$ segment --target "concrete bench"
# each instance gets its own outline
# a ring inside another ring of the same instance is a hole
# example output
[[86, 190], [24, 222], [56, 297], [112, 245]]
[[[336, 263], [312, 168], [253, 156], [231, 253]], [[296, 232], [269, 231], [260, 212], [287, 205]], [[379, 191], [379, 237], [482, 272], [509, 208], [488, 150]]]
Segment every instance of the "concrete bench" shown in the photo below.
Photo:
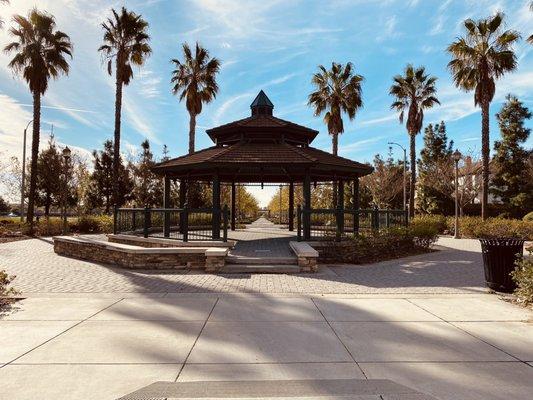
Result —
[[130, 268], [160, 269], [205, 268], [210, 271], [216, 271], [224, 266], [226, 256], [229, 248], [212, 247], [144, 247], [121, 243], [109, 242], [83, 237], [60, 236], [54, 238], [54, 251], [58, 254], [98, 262]]
[[317, 259], [319, 255], [318, 251], [317, 251], [306, 242], [300, 242], [292, 241], [288, 243], [297, 257], [298, 261], [298, 265], [302, 272], [316, 272], [318, 268], [317, 265]]

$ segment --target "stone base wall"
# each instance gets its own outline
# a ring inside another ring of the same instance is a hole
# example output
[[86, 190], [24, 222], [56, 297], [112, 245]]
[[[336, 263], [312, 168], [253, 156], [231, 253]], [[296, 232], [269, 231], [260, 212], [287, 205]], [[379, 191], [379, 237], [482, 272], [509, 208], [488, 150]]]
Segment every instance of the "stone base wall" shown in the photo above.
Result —
[[203, 267], [206, 263], [206, 259], [205, 255], [201, 253], [191, 254], [156, 254], [130, 253], [109, 248], [106, 248], [104, 244], [83, 242], [70, 242], [54, 240], [54, 251], [58, 254], [65, 256], [77, 258], [85, 260], [135, 269], [182, 269], [188, 267]]
[[298, 256], [298, 266], [300, 267], [300, 271], [303, 272], [316, 272], [318, 271], [317, 258], [315, 257], [308, 257]]
[[225, 256], [210, 256], [206, 257], [205, 267], [205, 271], [208, 272], [218, 272], [225, 264]]
[[164, 238], [143, 238], [136, 236], [127, 237], [127, 235], [116, 236], [110, 234], [108, 237], [108, 241], [112, 243], [118, 243], [149, 248], [163, 248], [186, 247], [210, 247], [217, 247], [228, 248], [234, 246], [234, 241], [223, 242], [219, 241], [207, 242], [184, 242], [179, 240]]

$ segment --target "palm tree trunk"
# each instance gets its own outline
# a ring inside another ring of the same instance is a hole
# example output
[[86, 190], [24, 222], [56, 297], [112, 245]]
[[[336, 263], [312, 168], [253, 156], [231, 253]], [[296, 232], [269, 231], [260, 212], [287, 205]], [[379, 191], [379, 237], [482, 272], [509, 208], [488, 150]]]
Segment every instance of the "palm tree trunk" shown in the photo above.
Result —
[[40, 133], [41, 96], [40, 92], [33, 92], [33, 129], [31, 157], [30, 176], [30, 183], [28, 200], [27, 221], [30, 225], [29, 233], [34, 234], [34, 211], [37, 177], [37, 166], [39, 149]]
[[415, 197], [416, 175], [416, 141], [415, 143], [416, 133], [410, 133], [410, 160], [411, 178], [410, 182], [409, 205], [409, 214], [410, 218], [414, 217], [415, 209]]
[[489, 112], [490, 102], [484, 98], [481, 105], [482, 117], [482, 130], [481, 134], [482, 146], [482, 190], [481, 213], [482, 219], [485, 220], [488, 216], [488, 202], [489, 182], [490, 170], [489, 172], [490, 149], [489, 126]]
[[[338, 199], [337, 193], [338, 189], [337, 186], [336, 181], [332, 181], [332, 208], [336, 208], [337, 206], [337, 197]], [[338, 155], [338, 133], [333, 133], [332, 136], [332, 154], [336, 156]]]
[[194, 153], [195, 149], [195, 136], [196, 118], [196, 114], [192, 113], [190, 113], [190, 117], [189, 136], [189, 154], [190, 154]]
[[122, 95], [123, 85], [117, 67], [116, 80], [116, 88], [115, 111], [114, 143], [113, 154], [113, 201], [114, 205], [119, 206], [119, 189], [120, 185], [119, 178], [120, 150], [121, 121], [121, 115]]

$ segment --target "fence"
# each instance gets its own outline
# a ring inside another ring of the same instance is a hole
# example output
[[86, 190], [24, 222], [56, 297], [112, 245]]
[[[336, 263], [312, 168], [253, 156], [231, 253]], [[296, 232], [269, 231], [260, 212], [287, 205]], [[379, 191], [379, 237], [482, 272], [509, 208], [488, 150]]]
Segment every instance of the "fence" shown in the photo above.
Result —
[[227, 234], [229, 214], [228, 208], [225, 206], [221, 211], [210, 208], [191, 209], [185, 208], [116, 208], [114, 214], [114, 234], [126, 234], [139, 236], [168, 238], [185, 241], [222, 240], [227, 242]]
[[[327, 238], [335, 238], [339, 240], [347, 234], [354, 234], [364, 231], [376, 230], [398, 226], [407, 226], [408, 222], [408, 214], [406, 210], [390, 210], [368, 209], [351, 210], [349, 209], [301, 209], [298, 205], [297, 218], [297, 236], [300, 241], [303, 236], [305, 240], [319, 240]], [[307, 232], [303, 229], [305, 219], [307, 219], [308, 224]]]

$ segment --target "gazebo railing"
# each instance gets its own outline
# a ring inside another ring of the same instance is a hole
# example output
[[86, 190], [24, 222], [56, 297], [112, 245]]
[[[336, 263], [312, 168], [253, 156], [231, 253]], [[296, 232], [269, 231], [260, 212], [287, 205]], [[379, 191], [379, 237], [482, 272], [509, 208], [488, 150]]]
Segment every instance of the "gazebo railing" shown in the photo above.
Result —
[[[197, 241], [220, 240], [227, 241], [227, 233], [229, 217], [228, 207], [222, 209], [204, 208], [195, 209], [183, 208], [115, 208], [113, 233], [149, 237], [169, 238], [184, 241]], [[220, 225], [219, 229], [213, 228], [219, 221]]]
[[[335, 238], [339, 240], [348, 234], [355, 234], [366, 231], [383, 229], [398, 226], [408, 226], [408, 211], [402, 210], [358, 209], [360, 210], [346, 209], [306, 209], [298, 207], [297, 216], [297, 236], [298, 240], [318, 240]], [[307, 218], [309, 227], [306, 233], [304, 229], [305, 224], [303, 221]]]

